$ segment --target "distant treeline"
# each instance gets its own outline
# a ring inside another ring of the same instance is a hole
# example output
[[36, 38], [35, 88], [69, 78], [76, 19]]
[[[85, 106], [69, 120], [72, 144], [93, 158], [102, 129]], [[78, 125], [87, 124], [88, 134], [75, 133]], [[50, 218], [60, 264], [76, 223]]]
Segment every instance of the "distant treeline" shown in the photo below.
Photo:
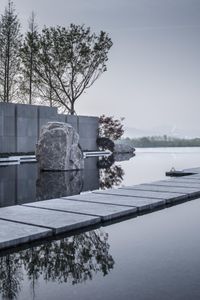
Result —
[[181, 138], [169, 137], [165, 135], [163, 136], [151, 136], [136, 138], [122, 138], [120, 142], [128, 144], [134, 147], [200, 147], [200, 138], [187, 139]]

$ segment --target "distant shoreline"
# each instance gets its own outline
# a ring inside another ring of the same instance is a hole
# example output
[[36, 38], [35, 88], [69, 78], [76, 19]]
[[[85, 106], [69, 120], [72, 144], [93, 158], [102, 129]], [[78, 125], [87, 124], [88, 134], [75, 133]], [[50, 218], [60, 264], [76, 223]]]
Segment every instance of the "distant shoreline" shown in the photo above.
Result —
[[194, 138], [190, 139], [178, 138], [170, 137], [165, 135], [163, 136], [147, 136], [139, 138], [124, 138], [120, 140], [120, 143], [127, 144], [136, 148], [158, 148], [173, 147], [171, 148], [178, 147], [200, 147], [200, 138]]

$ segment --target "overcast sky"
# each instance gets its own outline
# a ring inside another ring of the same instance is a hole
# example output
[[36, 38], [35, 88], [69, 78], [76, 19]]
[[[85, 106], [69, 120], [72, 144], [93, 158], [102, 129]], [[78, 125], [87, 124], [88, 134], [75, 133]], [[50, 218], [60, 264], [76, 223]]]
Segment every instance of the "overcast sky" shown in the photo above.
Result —
[[[27, 20], [32, 10], [36, 13], [39, 26], [48, 25], [62, 25], [67, 26], [72, 22], [78, 24], [84, 24], [91, 27], [93, 31], [97, 32], [101, 30], [108, 32], [114, 43], [109, 55], [108, 70], [77, 102], [76, 109], [78, 114], [87, 115], [99, 115], [103, 114], [125, 117], [126, 126], [144, 129], [165, 126], [173, 128], [198, 129], [200, 134], [200, 0], [88, 0], [14, 0], [15, 7], [24, 29], [26, 29]], [[7, 2], [6, 0], [1, 0], [1, 14]]]

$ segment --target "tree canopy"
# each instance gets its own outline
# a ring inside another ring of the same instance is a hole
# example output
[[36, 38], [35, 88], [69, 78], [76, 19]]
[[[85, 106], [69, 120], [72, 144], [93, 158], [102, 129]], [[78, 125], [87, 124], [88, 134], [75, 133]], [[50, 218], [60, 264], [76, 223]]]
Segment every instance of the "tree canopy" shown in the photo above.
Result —
[[124, 120], [124, 118], [118, 119], [114, 119], [114, 117], [113, 116], [109, 116], [101, 115], [99, 119], [99, 137], [102, 137], [110, 139], [114, 141], [115, 140], [120, 139], [124, 132], [122, 121]]
[[[8, 0], [8, 5], [5, 10], [4, 14], [0, 17], [0, 101], [8, 102], [13, 101], [27, 103], [47, 103], [53, 106], [61, 107], [70, 114], [75, 114], [75, 103], [80, 96], [107, 70], [108, 53], [113, 44], [109, 35], [105, 32], [93, 33], [90, 28], [83, 25], [79, 25], [71, 24], [68, 28], [59, 26], [53, 27], [44, 27], [42, 31], [38, 29], [33, 12], [28, 24], [28, 31], [22, 36], [20, 32], [20, 24], [13, 5], [12, 1]], [[14, 99], [15, 94], [18, 98]]]
[[105, 32], [101, 31], [99, 35], [91, 32], [89, 27], [82, 26], [71, 24], [69, 28], [57, 26], [57, 27], [44, 28], [40, 36], [40, 51], [38, 57], [38, 61], [35, 70], [42, 85], [50, 87], [52, 94], [52, 100], [60, 104], [65, 107], [70, 114], [75, 114], [75, 101], [81, 96], [83, 92], [93, 84], [106, 69], [106, 63], [108, 59], [108, 52], [112, 45], [112, 41]]
[[33, 11], [32, 13], [28, 23], [28, 30], [25, 34], [24, 39], [22, 45], [20, 49], [21, 64], [22, 80], [20, 87], [21, 94], [23, 98], [27, 98], [30, 105], [31, 103], [32, 105], [34, 96], [37, 97], [37, 93], [36, 89], [37, 85], [37, 78], [35, 72], [35, 66], [37, 61], [37, 57], [39, 50], [39, 45], [38, 30], [37, 25], [35, 19], [35, 15]]
[[0, 22], [0, 100], [4, 102], [8, 102], [12, 101], [15, 94], [16, 94], [19, 71], [20, 65], [19, 51], [22, 37], [20, 33], [20, 24], [13, 5], [13, 1], [9, 0], [8, 5], [5, 9], [5, 13], [1, 15]]

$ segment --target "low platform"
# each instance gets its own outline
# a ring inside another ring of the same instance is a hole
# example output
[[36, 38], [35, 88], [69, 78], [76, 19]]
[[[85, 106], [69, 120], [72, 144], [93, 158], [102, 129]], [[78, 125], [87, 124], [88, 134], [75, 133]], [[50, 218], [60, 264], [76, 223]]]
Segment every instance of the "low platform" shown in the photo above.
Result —
[[87, 216], [99, 217], [99, 221], [109, 221], [116, 218], [123, 217], [136, 212], [137, 211], [136, 207], [130, 207], [114, 205], [103, 205], [99, 203], [78, 202], [65, 198], [67, 199], [58, 198], [60, 199], [55, 199], [36, 202], [22, 205], [25, 207], [29, 207], [39, 208], [46, 212], [49, 210], [49, 213], [54, 214], [54, 212], [63, 212], [66, 216], [66, 212], [70, 213], [74, 213], [77, 218], [83, 218]]
[[133, 187], [131, 189], [130, 187], [126, 189], [126, 187], [122, 187], [124, 188], [115, 189], [111, 189], [103, 191], [96, 191], [93, 193], [99, 194], [125, 196], [130, 197], [154, 199], [161, 199], [166, 201], [166, 203], [169, 203], [174, 202], [179, 200], [183, 200], [189, 198], [188, 194], [180, 193], [174, 193], [170, 192], [170, 187], [168, 192], [153, 191], [141, 190], [134, 190]]
[[163, 199], [154, 199], [135, 197], [130, 197], [122, 196], [107, 194], [84, 193], [84, 194], [67, 197], [62, 198], [68, 200], [80, 201], [84, 202], [95, 203], [99, 203], [107, 205], [107, 204], [114, 205], [125, 206], [129, 206], [133, 207], [139, 212], [147, 210], [151, 210], [165, 205], [166, 201]]

